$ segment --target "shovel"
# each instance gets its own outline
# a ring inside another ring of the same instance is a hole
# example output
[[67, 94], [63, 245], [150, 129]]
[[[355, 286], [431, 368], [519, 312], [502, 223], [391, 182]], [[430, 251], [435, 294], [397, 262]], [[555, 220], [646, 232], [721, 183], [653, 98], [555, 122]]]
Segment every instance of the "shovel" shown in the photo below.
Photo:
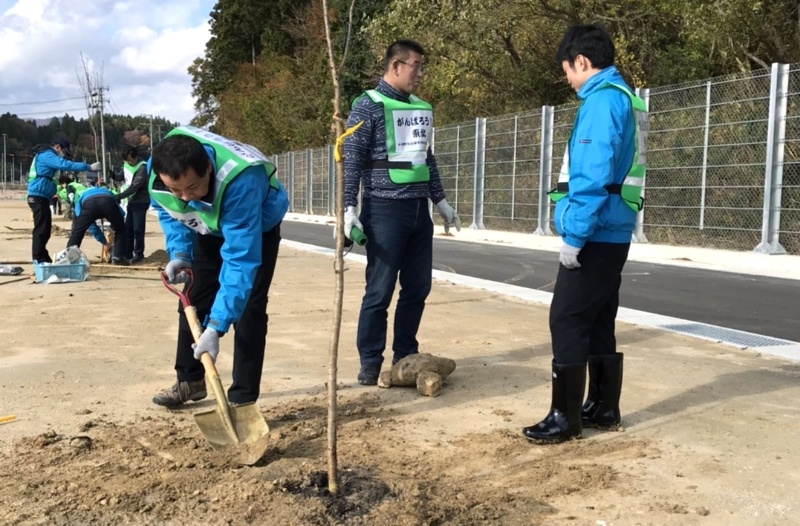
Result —
[[[206, 381], [210, 385], [216, 400], [216, 406], [213, 410], [195, 413], [194, 418], [204, 437], [214, 447], [238, 446], [240, 450], [238, 458], [239, 462], [246, 465], [253, 465], [265, 454], [269, 444], [269, 428], [266, 421], [254, 402], [233, 406], [229, 405], [213, 360], [206, 351], [201, 356], [201, 361], [205, 369]], [[203, 332], [195, 307], [191, 305], [188, 295], [193, 285], [193, 277], [190, 270], [181, 270], [189, 275], [189, 280], [183, 292], [169, 283], [165, 272], [160, 273], [162, 281], [167, 288], [179, 298], [196, 343]]]

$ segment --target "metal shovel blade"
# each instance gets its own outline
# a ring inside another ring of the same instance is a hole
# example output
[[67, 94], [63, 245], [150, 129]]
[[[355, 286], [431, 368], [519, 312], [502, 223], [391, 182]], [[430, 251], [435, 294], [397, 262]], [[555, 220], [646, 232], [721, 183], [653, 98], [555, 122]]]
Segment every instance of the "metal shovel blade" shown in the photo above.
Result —
[[240, 448], [239, 457], [240, 464], [252, 465], [264, 456], [269, 446], [269, 428], [262, 414], [254, 402], [246, 404], [228, 407], [235, 434], [231, 433], [227, 427], [225, 417], [218, 406], [212, 410], [195, 413], [194, 418], [204, 437], [214, 447], [225, 447], [236, 446]]

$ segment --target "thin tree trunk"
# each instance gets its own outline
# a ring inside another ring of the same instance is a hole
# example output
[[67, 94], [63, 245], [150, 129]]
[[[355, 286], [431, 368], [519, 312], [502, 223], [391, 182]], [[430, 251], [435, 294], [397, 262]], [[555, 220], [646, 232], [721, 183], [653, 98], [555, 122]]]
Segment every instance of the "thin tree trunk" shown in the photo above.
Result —
[[[336, 220], [336, 243], [334, 269], [335, 277], [334, 315], [329, 348], [328, 405], [327, 432], [328, 444], [327, 448], [328, 466], [328, 489], [331, 494], [337, 494], [339, 490], [337, 447], [337, 396], [338, 348], [341, 326], [344, 281], [343, 277], [344, 267], [343, 255], [344, 245], [343, 215], [344, 211], [344, 177], [343, 162], [339, 159], [336, 163], [336, 200], [335, 204]], [[328, 11], [328, 0], [322, 0], [329, 64], [334, 90], [333, 102], [334, 110], [332, 128], [337, 138], [344, 133], [344, 124], [341, 117], [339, 76], [335, 63]], [[339, 148], [338, 142], [334, 148]]]

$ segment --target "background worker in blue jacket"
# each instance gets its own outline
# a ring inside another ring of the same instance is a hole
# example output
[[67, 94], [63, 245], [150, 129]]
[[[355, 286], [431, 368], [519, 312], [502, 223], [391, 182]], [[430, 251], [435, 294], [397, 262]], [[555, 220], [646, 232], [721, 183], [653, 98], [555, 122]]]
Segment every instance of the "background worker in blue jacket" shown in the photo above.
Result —
[[255, 148], [201, 129], [186, 126], [176, 128], [154, 148], [149, 164], [149, 191], [166, 238], [166, 246], [170, 260], [164, 271], [172, 284], [185, 282], [188, 276], [183, 270], [191, 268], [195, 280], [189, 296], [205, 329], [196, 345], [181, 305], [175, 367], [178, 382], [157, 394], [152, 400], [157, 405], [172, 407], [203, 399], [207, 395], [201, 354], [207, 351], [214, 361], [219, 353], [219, 339], [234, 325], [233, 381], [228, 391], [228, 399], [233, 405], [255, 402], [259, 396], [268, 325], [267, 300], [277, 260], [280, 238], [280, 224], [288, 208], [287, 195], [275, 177], [275, 167]]
[[32, 236], [32, 260], [40, 262], [53, 262], [46, 247], [51, 235], [52, 222], [51, 201], [57, 190], [56, 185], [61, 171], [97, 171], [101, 169], [101, 162], [96, 162], [90, 165], [82, 162], [67, 161], [72, 155], [69, 142], [64, 138], [55, 138], [49, 146], [39, 149], [33, 159], [28, 183], [27, 202], [33, 213], [34, 226]]
[[[636, 220], [636, 212], [641, 206], [640, 192], [644, 174], [644, 143], [646, 128], [646, 113], [643, 101], [633, 95], [614, 65], [615, 50], [610, 36], [599, 27], [588, 25], [569, 28], [557, 49], [556, 59], [561, 63], [567, 79], [581, 101], [569, 141], [557, 189], [550, 194], [556, 202], [553, 224], [564, 240], [559, 256], [560, 264], [550, 309], [550, 326], [553, 352], [551, 410], [543, 421], [523, 429], [524, 436], [534, 441], [553, 443], [580, 437], [583, 426], [615, 428], [620, 424], [619, 401], [622, 379], [622, 354], [616, 352], [615, 326], [622, 272], [628, 253]], [[588, 361], [590, 375], [589, 395], [583, 404]]]
[[96, 240], [106, 246], [107, 241], [101, 229], [97, 226], [96, 221], [104, 219], [108, 220], [114, 233], [114, 245], [111, 263], [117, 265], [128, 265], [129, 263], [124, 254], [126, 244], [125, 231], [124, 213], [116, 201], [112, 192], [105, 187], [92, 187], [81, 192], [74, 200], [74, 216], [71, 233], [67, 243], [67, 247], [74, 246], [80, 247], [84, 236], [87, 230], [91, 233]]

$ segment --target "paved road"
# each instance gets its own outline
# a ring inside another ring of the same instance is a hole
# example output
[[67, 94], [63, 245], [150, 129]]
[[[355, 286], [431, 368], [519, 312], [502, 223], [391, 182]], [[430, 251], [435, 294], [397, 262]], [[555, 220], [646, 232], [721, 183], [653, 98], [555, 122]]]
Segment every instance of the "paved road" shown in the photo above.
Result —
[[[800, 334], [800, 282], [792, 280], [629, 261], [625, 266], [621, 296], [621, 306], [633, 309], [799, 342]], [[548, 292], [552, 292], [557, 270], [557, 255], [553, 252], [450, 240], [436, 237], [434, 241], [434, 269]], [[282, 223], [282, 237], [295, 241], [332, 248], [333, 244], [330, 226], [288, 221]], [[364, 253], [359, 246], [353, 252]]]

